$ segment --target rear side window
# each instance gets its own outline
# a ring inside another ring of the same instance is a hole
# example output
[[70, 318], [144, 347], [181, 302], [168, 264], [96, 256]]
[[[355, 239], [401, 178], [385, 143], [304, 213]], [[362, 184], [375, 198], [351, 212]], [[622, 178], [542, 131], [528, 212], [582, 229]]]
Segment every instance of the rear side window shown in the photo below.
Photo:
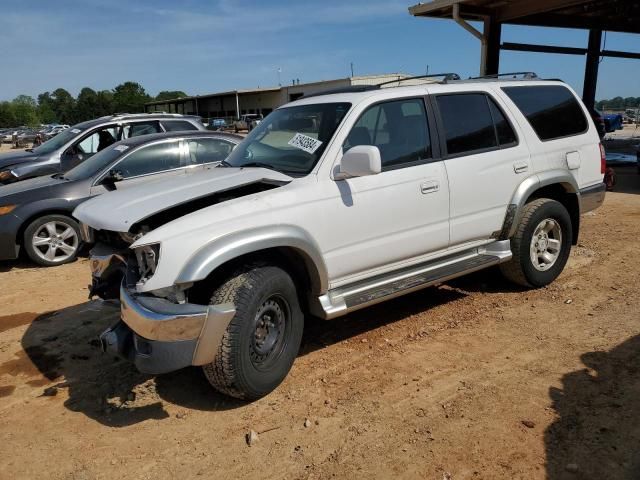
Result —
[[202, 138], [200, 139], [193, 139], [187, 140], [189, 151], [189, 164], [193, 165], [219, 162], [225, 159], [230, 154], [234, 147], [232, 143], [220, 139], [206, 138]]
[[162, 124], [166, 131], [191, 131], [198, 130], [196, 126], [191, 123], [186, 121], [181, 121], [174, 120], [170, 121], [163, 121]]
[[151, 174], [176, 169], [181, 167], [181, 161], [180, 150], [178, 141], [171, 141], [144, 147], [132, 153], [120, 162], [114, 168], [125, 178]]
[[543, 141], [582, 134], [588, 130], [588, 123], [580, 104], [573, 94], [565, 87], [557, 85], [541, 86], [504, 87], [503, 90], [517, 106], [527, 119], [538, 136]]
[[158, 121], [153, 121], [149, 122], [140, 122], [128, 124], [124, 126], [123, 131], [123, 138], [130, 138], [138, 136], [162, 132]]

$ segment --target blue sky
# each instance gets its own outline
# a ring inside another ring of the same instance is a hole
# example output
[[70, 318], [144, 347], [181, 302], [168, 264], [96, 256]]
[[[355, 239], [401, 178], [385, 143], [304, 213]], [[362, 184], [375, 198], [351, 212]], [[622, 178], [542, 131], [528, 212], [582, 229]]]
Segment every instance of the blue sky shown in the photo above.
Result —
[[[192, 95], [232, 89], [277, 85], [279, 67], [284, 84], [297, 77], [303, 82], [349, 76], [349, 63], [353, 62], [356, 75], [393, 72], [421, 74], [429, 67], [431, 72], [455, 71], [465, 76], [477, 73], [479, 66], [479, 41], [451, 21], [414, 18], [406, 10], [414, 0], [325, 0], [321, 1], [271, 0], [146, 0], [136, 1], [108, 0], [58, 0], [54, 2], [20, 0], [2, 9], [0, 16], [0, 43], [3, 53], [0, 81], [0, 100], [12, 99], [19, 94], [33, 95], [62, 86], [75, 95], [84, 85], [96, 89], [109, 89], [126, 80], [139, 81], [152, 96], [163, 90], [183, 90]], [[501, 71], [533, 70], [544, 76], [563, 78], [581, 93], [584, 68], [584, 57], [510, 52], [502, 52]], [[607, 58], [602, 62], [598, 98], [640, 96], [640, 61]], [[588, 33], [581, 31], [506, 26], [503, 32], [503, 41], [538, 43], [585, 47]], [[640, 36], [608, 33], [606, 48], [640, 52]]]

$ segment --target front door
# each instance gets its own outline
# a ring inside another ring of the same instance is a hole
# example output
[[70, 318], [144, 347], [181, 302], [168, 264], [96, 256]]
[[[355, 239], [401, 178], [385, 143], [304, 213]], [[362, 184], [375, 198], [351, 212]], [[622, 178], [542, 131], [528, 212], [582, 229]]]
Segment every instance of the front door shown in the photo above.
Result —
[[339, 193], [339, 204], [331, 211], [332, 221], [337, 227], [335, 234], [326, 240], [327, 249], [323, 248], [331, 278], [338, 282], [362, 275], [370, 275], [381, 269], [412, 260], [419, 256], [447, 248], [449, 241], [449, 194], [446, 170], [442, 161], [434, 161], [431, 137], [423, 98], [409, 98], [374, 105], [365, 110], [353, 127], [343, 146], [343, 151], [358, 145], [374, 145], [380, 149], [382, 161], [382, 172], [375, 175], [336, 181], [334, 186]]

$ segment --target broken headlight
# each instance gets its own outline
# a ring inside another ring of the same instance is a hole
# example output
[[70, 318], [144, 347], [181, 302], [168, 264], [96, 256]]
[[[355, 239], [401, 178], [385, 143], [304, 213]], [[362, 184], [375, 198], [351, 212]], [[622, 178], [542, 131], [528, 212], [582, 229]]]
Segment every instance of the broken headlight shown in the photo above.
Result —
[[155, 274], [159, 257], [160, 249], [160, 243], [152, 244], [142, 246], [134, 249], [138, 270], [138, 283], [143, 284]]

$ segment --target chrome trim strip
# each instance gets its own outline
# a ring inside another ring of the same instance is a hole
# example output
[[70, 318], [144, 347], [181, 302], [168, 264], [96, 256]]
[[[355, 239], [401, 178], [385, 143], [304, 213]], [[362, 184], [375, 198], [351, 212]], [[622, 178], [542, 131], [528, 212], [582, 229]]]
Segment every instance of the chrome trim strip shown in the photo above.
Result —
[[594, 210], [600, 207], [604, 202], [606, 194], [606, 186], [604, 183], [600, 183], [580, 190], [581, 202], [581, 214], [583, 214]]

